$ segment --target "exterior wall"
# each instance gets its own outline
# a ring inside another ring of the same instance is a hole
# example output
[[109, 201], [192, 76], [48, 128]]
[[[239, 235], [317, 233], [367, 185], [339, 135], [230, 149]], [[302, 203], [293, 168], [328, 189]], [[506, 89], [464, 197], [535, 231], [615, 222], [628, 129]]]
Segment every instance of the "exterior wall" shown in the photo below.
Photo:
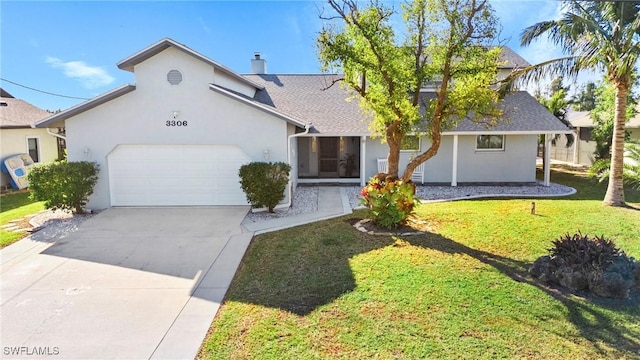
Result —
[[255, 95], [256, 89], [252, 86], [241, 83], [238, 80], [220, 72], [215, 72], [215, 78], [214, 82], [215, 84], [237, 92], [249, 97], [253, 97]]
[[[57, 139], [53, 136], [47, 133], [47, 129], [35, 129], [30, 128], [26, 129], [0, 129], [0, 159], [4, 160], [8, 156], [20, 153], [28, 153], [27, 138], [34, 137], [39, 138], [40, 163], [46, 163], [55, 161], [58, 157]], [[10, 179], [9, 174], [1, 173], [0, 185], [3, 186], [10, 184]]]
[[458, 165], [458, 182], [536, 182], [536, 177], [537, 135], [507, 135], [505, 139], [505, 151], [475, 151], [476, 136], [459, 136]]
[[[551, 149], [550, 156], [551, 154], [551, 159], [564, 161], [573, 163], [574, 159], [574, 151], [577, 153], [575, 157], [576, 163], [578, 164], [590, 166], [594, 160], [594, 154], [596, 147], [596, 142], [592, 140], [582, 140], [576, 137], [576, 142], [570, 147], [566, 149], [566, 139], [563, 135]], [[630, 139], [640, 141], [640, 128], [628, 128], [626, 129], [630, 134]], [[578, 134], [580, 133], [578, 128]]]
[[[537, 135], [506, 135], [505, 140], [505, 151], [479, 151], [475, 150], [476, 136], [464, 136], [460, 135], [458, 141], [458, 158], [457, 179], [458, 183], [471, 182], [536, 182], [535, 172]], [[425, 183], [450, 183], [452, 179], [453, 136], [443, 136], [440, 147], [436, 155], [425, 163]], [[380, 138], [368, 138], [366, 146], [366, 175], [367, 179], [371, 177], [377, 173], [377, 158], [386, 158], [388, 151], [387, 145], [380, 142]], [[414, 152], [409, 151], [402, 151], [400, 158], [400, 171], [403, 171]], [[423, 137], [421, 143], [421, 152], [426, 150], [430, 143]]]
[[[280, 119], [209, 89], [208, 83], [212, 81], [213, 72], [211, 67], [182, 52], [169, 49], [136, 66], [136, 90], [67, 120], [66, 127], [68, 157], [70, 161], [96, 161], [100, 166], [100, 177], [88, 204], [89, 208], [98, 209], [110, 207], [109, 172], [107, 165], [107, 156], [119, 144], [238, 144], [253, 161], [287, 161], [287, 143], [288, 125], [284, 120]], [[170, 85], [165, 76], [170, 69], [179, 69], [183, 75], [183, 82], [179, 85]], [[187, 126], [167, 126], [166, 121], [172, 121], [174, 112], [179, 113], [175, 120], [187, 122]], [[268, 159], [265, 159], [265, 150], [268, 150]]]

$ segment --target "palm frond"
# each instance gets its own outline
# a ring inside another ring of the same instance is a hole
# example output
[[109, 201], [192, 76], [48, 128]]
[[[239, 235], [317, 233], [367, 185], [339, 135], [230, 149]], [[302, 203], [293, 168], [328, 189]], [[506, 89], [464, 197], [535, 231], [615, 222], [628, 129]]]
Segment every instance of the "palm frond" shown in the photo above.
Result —
[[541, 62], [541, 63], [514, 70], [504, 79], [499, 83], [499, 93], [503, 98], [508, 93], [526, 85], [529, 81], [539, 81], [545, 78], [562, 76], [575, 78], [582, 68], [582, 64], [579, 57], [573, 56], [569, 56]]

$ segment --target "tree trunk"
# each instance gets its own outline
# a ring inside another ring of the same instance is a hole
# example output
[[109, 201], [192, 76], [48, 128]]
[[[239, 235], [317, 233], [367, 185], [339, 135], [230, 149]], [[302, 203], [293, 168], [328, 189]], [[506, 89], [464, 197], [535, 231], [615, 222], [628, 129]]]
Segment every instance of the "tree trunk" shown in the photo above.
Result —
[[619, 81], [613, 81], [616, 87], [614, 127], [612, 139], [612, 145], [611, 164], [608, 185], [604, 200], [604, 205], [615, 206], [625, 206], [623, 174], [624, 148], [624, 143], [626, 116], [626, 109], [628, 92], [629, 88], [627, 82]]
[[387, 161], [387, 176], [394, 178], [398, 178], [399, 169], [400, 147], [401, 142], [403, 134], [398, 130], [398, 126], [397, 121], [391, 125], [387, 128], [386, 135], [386, 139], [389, 149]]
[[440, 133], [436, 133], [432, 139], [430, 148], [418, 156], [413, 159], [407, 166], [405, 170], [401, 179], [404, 183], [411, 179], [413, 172], [417, 166], [431, 158], [436, 155], [439, 149], [441, 141], [441, 137]]

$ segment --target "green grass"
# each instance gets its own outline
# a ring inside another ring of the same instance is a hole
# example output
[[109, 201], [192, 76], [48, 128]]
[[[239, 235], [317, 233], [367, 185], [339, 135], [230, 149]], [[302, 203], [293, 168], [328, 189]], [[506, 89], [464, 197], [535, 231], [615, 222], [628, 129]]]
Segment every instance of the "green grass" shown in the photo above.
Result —
[[[631, 256], [640, 257], [640, 195], [631, 191], [627, 195], [631, 208], [612, 208], [601, 205], [605, 187], [576, 173], [555, 170], [552, 175], [553, 181], [578, 188], [578, 194], [566, 198], [525, 200], [479, 200], [422, 205], [417, 213], [436, 230], [425, 235], [402, 238], [366, 235], [355, 230], [350, 223], [367, 215], [363, 210], [348, 216], [255, 237], [231, 286], [199, 354], [199, 358], [222, 359], [457, 359], [517, 358], [526, 359], [563, 359], [640, 358], [640, 290], [635, 290], [627, 300], [606, 300], [546, 287], [535, 282], [527, 275], [527, 269], [538, 256], [545, 254], [550, 242], [567, 232], [581, 231], [610, 237]], [[530, 201], [536, 201], [537, 215], [530, 215]]]
[[[30, 199], [29, 198], [29, 192], [16, 192], [0, 196], [0, 225], [8, 224], [8, 222], [22, 218], [27, 215], [39, 212], [44, 209], [43, 202], [36, 202]], [[7, 246], [19, 240], [27, 235], [26, 233], [19, 233], [7, 231], [0, 229], [0, 248]]]

